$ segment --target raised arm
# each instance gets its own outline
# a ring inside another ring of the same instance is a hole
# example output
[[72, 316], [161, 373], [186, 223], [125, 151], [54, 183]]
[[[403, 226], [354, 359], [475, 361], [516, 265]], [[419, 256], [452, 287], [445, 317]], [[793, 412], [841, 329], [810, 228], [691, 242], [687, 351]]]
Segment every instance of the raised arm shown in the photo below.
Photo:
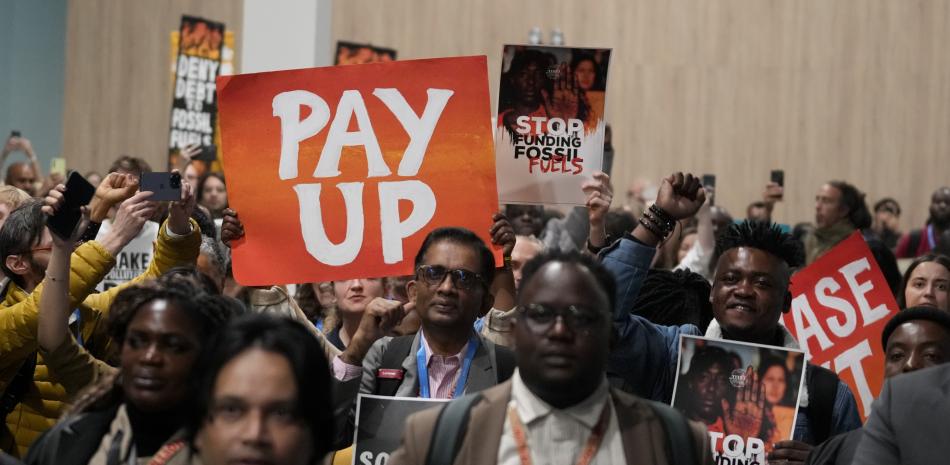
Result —
[[672, 327], [657, 325], [629, 312], [639, 292], [658, 244], [672, 232], [674, 222], [693, 215], [706, 200], [698, 179], [689, 174], [676, 173], [663, 180], [654, 210], [645, 215], [632, 233], [600, 252], [603, 264], [614, 277], [617, 285], [613, 315], [617, 341], [608, 361], [608, 378], [623, 389], [657, 401], [669, 401], [672, 391], [678, 352], [679, 334], [699, 334], [699, 329], [691, 325]]
[[507, 311], [514, 308], [516, 299], [516, 292], [514, 278], [511, 266], [511, 255], [515, 245], [516, 237], [513, 229], [507, 218], [501, 211], [492, 216], [493, 224], [489, 232], [492, 237], [492, 244], [502, 247], [503, 258], [504, 262], [502, 267], [496, 268], [491, 285], [491, 292], [494, 297], [493, 309]]
[[17, 150], [23, 151], [27, 157], [36, 180], [44, 179], [39, 164], [38, 159], [32, 146], [30, 140], [20, 136], [11, 136], [8, 139], [3, 149], [2, 155], [0, 155], [0, 165], [2, 165], [6, 160], [9, 154]]
[[[53, 244], [49, 261], [46, 271], [45, 288], [39, 301], [38, 344], [47, 351], [53, 351], [60, 347], [68, 335], [68, 321], [71, 311], [69, 295], [69, 279], [71, 255], [74, 249], [77, 238], [83, 234], [86, 220], [79, 223], [72, 236], [64, 239], [55, 234], [51, 234]], [[65, 187], [61, 183], [50, 191], [44, 201], [43, 212], [51, 217], [63, 206]]]
[[606, 220], [613, 197], [613, 189], [608, 175], [602, 172], [595, 172], [592, 179], [584, 182], [581, 189], [587, 196], [586, 200], [589, 222], [588, 249], [598, 250], [607, 246]]
[[617, 290], [614, 313], [615, 324], [624, 322], [645, 278], [657, 246], [672, 233], [674, 222], [693, 216], [705, 202], [705, 191], [701, 188], [699, 179], [689, 174], [675, 173], [662, 180], [656, 203], [644, 215], [631, 234], [601, 253], [603, 263], [614, 276], [617, 283]]

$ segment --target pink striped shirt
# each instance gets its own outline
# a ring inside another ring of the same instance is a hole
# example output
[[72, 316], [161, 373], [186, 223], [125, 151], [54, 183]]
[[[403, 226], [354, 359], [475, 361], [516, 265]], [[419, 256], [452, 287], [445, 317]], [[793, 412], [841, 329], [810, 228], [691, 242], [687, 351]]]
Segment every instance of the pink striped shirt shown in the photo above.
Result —
[[432, 398], [439, 399], [452, 399], [456, 387], [456, 383], [460, 374], [461, 366], [466, 351], [470, 343], [466, 343], [457, 354], [449, 356], [444, 356], [432, 353], [428, 345], [424, 334], [420, 334], [420, 338], [426, 354], [426, 361], [429, 378], [429, 387]]

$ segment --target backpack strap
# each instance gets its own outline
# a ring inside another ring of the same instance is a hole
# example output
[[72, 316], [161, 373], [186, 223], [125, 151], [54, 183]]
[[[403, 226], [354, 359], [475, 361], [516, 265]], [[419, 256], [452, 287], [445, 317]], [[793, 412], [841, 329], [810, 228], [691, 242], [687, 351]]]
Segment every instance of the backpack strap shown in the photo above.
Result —
[[808, 405], [806, 414], [808, 418], [808, 425], [812, 433], [814, 444], [819, 444], [831, 437], [832, 421], [832, 415], [839, 382], [838, 376], [833, 372], [821, 366], [808, 364], [806, 382], [808, 390]]
[[496, 367], [497, 383], [500, 384], [510, 379], [516, 366], [514, 354], [511, 350], [505, 347], [496, 344], [494, 345], [495, 357], [497, 366]]
[[667, 455], [672, 465], [684, 465], [701, 463], [696, 460], [696, 453], [687, 419], [683, 414], [669, 406], [658, 402], [642, 399], [649, 405], [660, 420], [667, 435]]
[[0, 398], [0, 415], [4, 418], [16, 408], [28, 390], [34, 379], [34, 374], [37, 362], [37, 352], [32, 352], [23, 363], [10, 382]]
[[438, 416], [426, 460], [426, 465], [449, 465], [453, 463], [457, 455], [466, 432], [471, 409], [476, 404], [482, 399], [481, 393], [473, 393], [450, 402], [442, 409]]
[[412, 343], [415, 335], [405, 335], [391, 339], [381, 358], [381, 363], [375, 373], [376, 379], [376, 388], [374, 394], [385, 396], [394, 396], [399, 387], [402, 383], [405, 376], [405, 371], [402, 366], [403, 362], [410, 354]]

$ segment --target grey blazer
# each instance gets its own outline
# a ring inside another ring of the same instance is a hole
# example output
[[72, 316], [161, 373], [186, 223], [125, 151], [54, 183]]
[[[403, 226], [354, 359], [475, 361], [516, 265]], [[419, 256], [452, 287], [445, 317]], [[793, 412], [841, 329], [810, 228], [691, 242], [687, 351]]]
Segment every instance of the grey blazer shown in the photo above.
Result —
[[854, 465], [884, 465], [891, 464], [914, 465], [929, 465], [947, 462], [950, 458], [950, 436], [947, 431], [950, 426], [950, 364], [901, 375], [887, 380], [880, 395], [872, 405], [872, 412], [864, 428], [864, 434], [857, 448]]
[[[346, 419], [345, 424], [338, 421], [339, 430], [338, 439], [344, 443], [352, 440], [356, 401], [358, 393], [373, 394], [376, 388], [376, 372], [382, 362], [382, 357], [390, 343], [392, 337], [384, 337], [374, 343], [364, 359], [362, 376], [345, 382], [334, 380], [334, 410], [337, 419]], [[466, 394], [485, 390], [498, 384], [498, 379], [495, 344], [479, 335], [480, 344], [475, 353], [464, 390]], [[403, 379], [396, 392], [396, 397], [418, 397], [418, 372], [416, 362], [416, 354], [421, 343], [421, 333], [417, 333], [413, 340], [409, 354], [403, 361], [402, 366], [406, 371]], [[502, 347], [501, 350], [509, 350]]]

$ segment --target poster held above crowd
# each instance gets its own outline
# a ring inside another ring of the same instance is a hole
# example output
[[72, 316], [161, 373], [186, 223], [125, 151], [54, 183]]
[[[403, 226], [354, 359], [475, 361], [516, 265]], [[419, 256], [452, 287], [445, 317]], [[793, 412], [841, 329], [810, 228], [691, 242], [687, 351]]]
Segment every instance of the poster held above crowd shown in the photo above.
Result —
[[611, 50], [536, 46], [505, 45], [503, 52], [496, 129], [496, 157], [499, 197], [503, 203], [585, 205], [585, 196], [579, 187], [586, 180], [591, 179], [594, 172], [602, 170], [606, 125], [604, 118], [606, 81]]
[[702, 421], [708, 429], [715, 462], [733, 465], [764, 465], [768, 454], [776, 442], [792, 439], [799, 403], [799, 394], [804, 384], [805, 353], [801, 351], [771, 346], [683, 335], [680, 339], [679, 359], [672, 406], [681, 411], [691, 420]]
[[343, 41], [338, 41], [337, 44], [334, 65], [341, 65], [364, 64], [370, 63], [385, 62], [395, 61], [398, 53], [393, 49], [358, 43]]
[[178, 50], [175, 67], [169, 139], [169, 161], [172, 166], [182, 150], [191, 145], [198, 145], [210, 148], [204, 152], [210, 155], [210, 159], [202, 160], [209, 164], [215, 160], [216, 154], [210, 149], [216, 143], [217, 123], [217, 100], [215, 88], [215, 79], [222, 74], [222, 54], [225, 36], [225, 24], [191, 16], [182, 16], [178, 38]]
[[870, 249], [859, 232], [855, 232], [813, 263], [793, 276], [790, 288], [792, 299], [791, 310], [783, 315], [784, 324], [809, 354], [811, 363], [824, 366], [836, 372], [854, 393], [863, 419], [868, 416], [871, 404], [883, 385], [884, 350], [880, 341], [881, 332], [898, 308], [890, 289]]
[[458, 226], [470, 229], [490, 243], [491, 218], [497, 207], [491, 126], [485, 115], [490, 114], [486, 56], [406, 61], [240, 75], [218, 78], [223, 148], [229, 153], [225, 162], [230, 204], [240, 212], [247, 236], [233, 248], [235, 278], [244, 285], [307, 282], [414, 274], [412, 259], [427, 233], [440, 226]]

